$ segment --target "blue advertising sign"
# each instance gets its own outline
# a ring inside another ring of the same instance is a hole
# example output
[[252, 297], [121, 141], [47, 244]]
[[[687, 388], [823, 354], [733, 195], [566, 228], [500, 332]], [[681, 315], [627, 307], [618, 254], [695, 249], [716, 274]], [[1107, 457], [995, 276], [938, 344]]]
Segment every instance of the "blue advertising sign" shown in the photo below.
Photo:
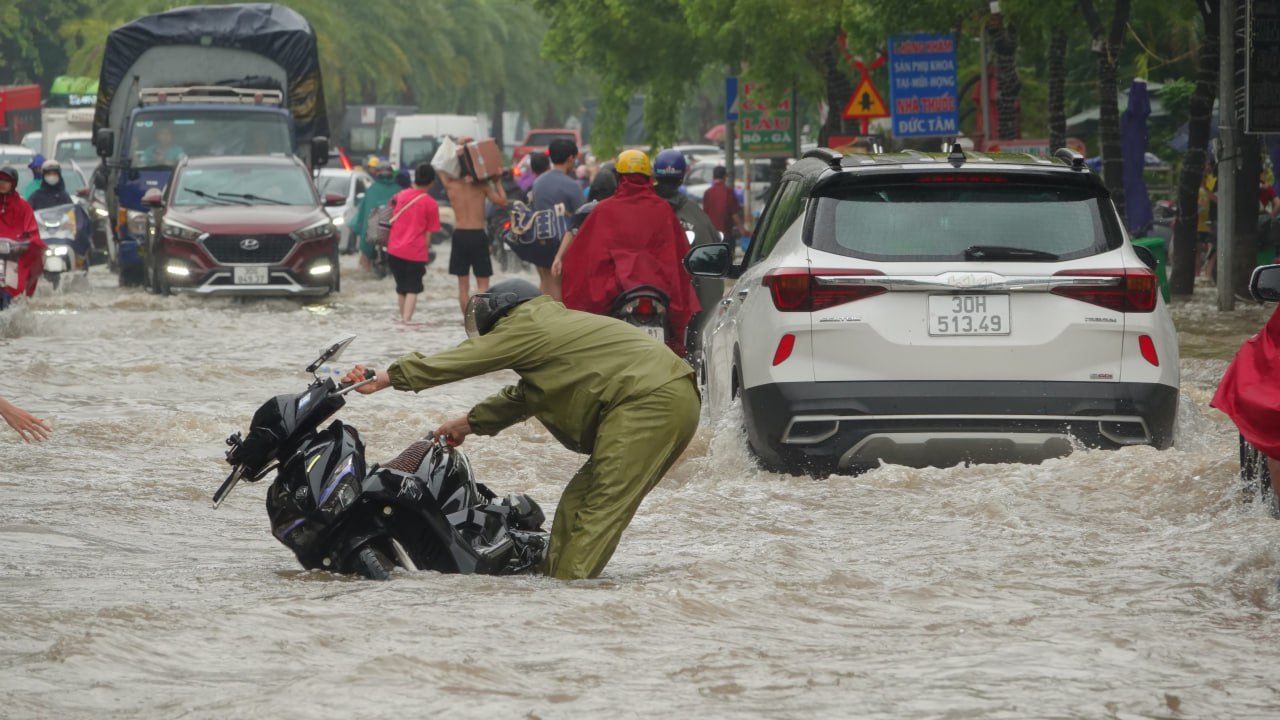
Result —
[[725, 81], [725, 121], [737, 121], [739, 118], [739, 113], [738, 90], [739, 90], [738, 79], [736, 76], [726, 76]]
[[916, 34], [890, 37], [889, 56], [891, 94], [892, 132], [895, 137], [921, 137], [954, 136], [959, 133], [955, 34]]

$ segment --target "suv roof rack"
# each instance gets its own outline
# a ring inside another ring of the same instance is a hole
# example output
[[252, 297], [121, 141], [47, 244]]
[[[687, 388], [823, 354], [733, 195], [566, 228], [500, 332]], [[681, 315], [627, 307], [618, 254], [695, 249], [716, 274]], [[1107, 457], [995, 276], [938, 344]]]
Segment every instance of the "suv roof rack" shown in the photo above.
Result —
[[839, 169], [841, 161], [844, 156], [840, 153], [830, 148], [818, 147], [809, 149], [802, 154], [802, 159], [811, 158], [821, 160], [834, 169]]
[[163, 103], [217, 103], [270, 105], [279, 106], [283, 104], [283, 92], [275, 89], [246, 88], [212, 85], [214, 86], [162, 87], [143, 88], [139, 93], [139, 101], [144, 105]]
[[1054, 151], [1053, 156], [1068, 164], [1074, 170], [1079, 171], [1085, 169], [1086, 166], [1084, 157], [1080, 154], [1066, 147], [1062, 147]]

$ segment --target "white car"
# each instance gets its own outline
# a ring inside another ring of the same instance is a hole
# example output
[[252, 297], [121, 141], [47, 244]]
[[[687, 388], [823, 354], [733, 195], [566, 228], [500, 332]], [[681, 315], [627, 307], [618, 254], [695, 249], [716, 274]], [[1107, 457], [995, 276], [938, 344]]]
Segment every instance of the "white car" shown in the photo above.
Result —
[[921, 466], [974, 462], [1038, 461], [1071, 452], [1077, 445], [1111, 448], [1144, 443], [1165, 449], [1172, 443], [1179, 391], [1179, 356], [1175, 331], [1148, 259], [1135, 250], [1101, 181], [1075, 153], [1051, 161], [1024, 156], [965, 156], [956, 148], [950, 156], [919, 153], [842, 156], [828, 149], [813, 150], [788, 170], [756, 230], [744, 259], [735, 265], [728, 245], [705, 245], [691, 250], [685, 265], [695, 275], [732, 277], [734, 285], [705, 325], [702, 368], [713, 415], [740, 399], [749, 446], [765, 467], [796, 472], [862, 471], [883, 462]]
[[[724, 166], [726, 162], [724, 156], [700, 156], [690, 163], [684, 186], [687, 194], [700, 203], [704, 194], [713, 182], [713, 174], [715, 166]], [[770, 164], [768, 160], [752, 160], [751, 165], [751, 197], [753, 206], [759, 207], [767, 192], [771, 174]], [[745, 164], [741, 158], [735, 158], [735, 187], [740, 193], [745, 192]]]
[[342, 252], [354, 252], [354, 241], [351, 234], [350, 225], [357, 215], [360, 203], [372, 180], [363, 170], [347, 170], [340, 168], [325, 168], [320, 171], [315, 183], [322, 198], [327, 193], [336, 193], [347, 199], [343, 205], [326, 206], [325, 210], [339, 230], [340, 236], [338, 246]]
[[21, 178], [19, 183], [20, 187], [26, 183], [30, 176], [24, 172], [36, 153], [25, 146], [17, 145], [0, 144], [0, 167], [11, 166], [18, 170], [20, 175], [25, 177]]

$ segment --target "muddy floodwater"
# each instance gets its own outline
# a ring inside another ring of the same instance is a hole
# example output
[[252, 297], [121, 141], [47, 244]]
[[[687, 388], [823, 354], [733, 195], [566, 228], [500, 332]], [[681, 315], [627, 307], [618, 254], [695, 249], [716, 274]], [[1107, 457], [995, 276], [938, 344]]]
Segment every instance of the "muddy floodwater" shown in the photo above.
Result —
[[[1174, 309], [1182, 344], [1182, 398], [1173, 450], [1084, 451], [1042, 464], [916, 469], [894, 466], [820, 481], [759, 471], [747, 458], [740, 415], [706, 419], [685, 457], [645, 502], [602, 579], [582, 582], [401, 573], [385, 584], [304, 571], [268, 531], [264, 483], [240, 486], [217, 512], [208, 500], [225, 475], [224, 443], [270, 395], [300, 391], [309, 377], [300, 370], [325, 342], [347, 331], [359, 335], [342, 362], [384, 366], [404, 352], [449, 347], [464, 338], [454, 285], [439, 262], [430, 268], [417, 327], [397, 326], [392, 282], [365, 279], [345, 256], [342, 293], [320, 302], [159, 297], [117, 286], [106, 272], [0, 315], [0, 392], [53, 423], [53, 439], [31, 446], [0, 424], [0, 718], [652, 718], [1280, 718], [1280, 523], [1239, 500], [1235, 430], [1208, 402], [1231, 355], [1271, 311], [1254, 305], [1219, 314], [1210, 287]], [[502, 373], [417, 394], [391, 392], [355, 397], [340, 415], [360, 429], [374, 461], [386, 458], [515, 377]], [[494, 438], [471, 437], [464, 446], [481, 480], [500, 492], [527, 491], [550, 511], [580, 459], [531, 421]]]

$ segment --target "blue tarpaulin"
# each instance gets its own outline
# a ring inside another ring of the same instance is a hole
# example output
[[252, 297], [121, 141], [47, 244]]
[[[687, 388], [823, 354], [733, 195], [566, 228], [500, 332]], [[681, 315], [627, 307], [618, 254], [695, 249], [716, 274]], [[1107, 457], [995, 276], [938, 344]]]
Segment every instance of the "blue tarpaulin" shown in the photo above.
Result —
[[1152, 109], [1145, 79], [1135, 78], [1130, 89], [1127, 108], [1121, 115], [1121, 140], [1123, 163], [1124, 202], [1127, 228], [1135, 236], [1143, 234], [1154, 222], [1150, 198], [1143, 174], [1148, 137], [1147, 121]]

